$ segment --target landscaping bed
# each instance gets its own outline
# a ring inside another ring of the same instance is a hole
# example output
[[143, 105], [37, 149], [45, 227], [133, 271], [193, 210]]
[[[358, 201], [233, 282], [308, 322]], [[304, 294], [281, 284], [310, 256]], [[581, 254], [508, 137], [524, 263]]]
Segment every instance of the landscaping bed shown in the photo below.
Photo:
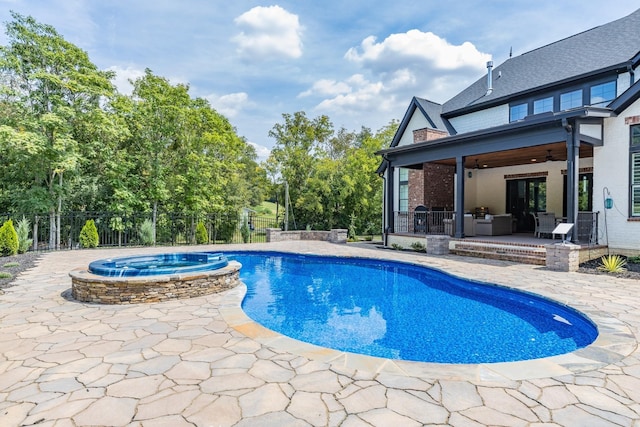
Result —
[[602, 265], [600, 258], [588, 261], [584, 263], [580, 264], [578, 271], [582, 273], [593, 274], [599, 274], [612, 275], [619, 277], [640, 280], [640, 263], [636, 262], [630, 262], [628, 258], [623, 256], [619, 256], [627, 261], [624, 267], [626, 270], [618, 273], [614, 273], [603, 271], [598, 268]]
[[0, 289], [11, 286], [11, 284], [20, 273], [33, 267], [36, 263], [41, 254], [37, 252], [26, 252], [28, 253], [10, 256], [0, 257]]

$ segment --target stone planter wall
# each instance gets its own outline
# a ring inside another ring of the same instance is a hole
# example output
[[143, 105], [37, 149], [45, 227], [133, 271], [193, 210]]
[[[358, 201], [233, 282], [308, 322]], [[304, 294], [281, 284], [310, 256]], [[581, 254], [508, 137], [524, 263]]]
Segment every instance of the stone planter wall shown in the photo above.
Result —
[[327, 241], [333, 243], [347, 243], [347, 229], [333, 229], [330, 231], [308, 230], [290, 231], [283, 231], [278, 228], [266, 228], [266, 242], [296, 241], [304, 240]]
[[105, 304], [127, 304], [160, 302], [175, 299], [191, 298], [221, 292], [233, 288], [240, 283], [239, 276], [240, 264], [235, 261], [230, 261], [226, 267], [216, 270], [205, 272], [197, 272], [185, 274], [131, 277], [109, 277], [99, 276], [82, 269], [73, 270], [70, 274], [72, 281], [72, 295], [77, 300], [85, 302]]

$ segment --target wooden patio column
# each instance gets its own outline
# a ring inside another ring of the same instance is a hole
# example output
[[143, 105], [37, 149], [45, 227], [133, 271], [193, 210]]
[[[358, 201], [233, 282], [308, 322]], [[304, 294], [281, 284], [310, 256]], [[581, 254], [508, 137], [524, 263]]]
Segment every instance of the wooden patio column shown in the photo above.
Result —
[[455, 204], [456, 208], [455, 213], [455, 226], [454, 237], [459, 238], [464, 238], [464, 182], [465, 184], [464, 166], [465, 156], [456, 156], [456, 199]]

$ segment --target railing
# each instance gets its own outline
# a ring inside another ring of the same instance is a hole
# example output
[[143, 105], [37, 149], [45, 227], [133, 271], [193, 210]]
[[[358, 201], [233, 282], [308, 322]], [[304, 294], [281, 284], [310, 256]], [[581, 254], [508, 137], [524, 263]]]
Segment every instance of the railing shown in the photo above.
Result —
[[[246, 238], [247, 243], [266, 241], [266, 229], [278, 227], [278, 222], [274, 216], [263, 216], [241, 213], [195, 215], [176, 213], [158, 213], [156, 223], [156, 245], [164, 246], [196, 244], [195, 230], [198, 223], [203, 222], [208, 235], [208, 243], [243, 243]], [[151, 213], [139, 213], [128, 215], [100, 212], [71, 212], [60, 216], [60, 249], [80, 249], [79, 238], [80, 232], [87, 220], [94, 219], [98, 231], [100, 247], [135, 246], [143, 245], [140, 230], [144, 221], [151, 221]], [[45, 214], [0, 214], [0, 224], [11, 217], [15, 226], [23, 217], [29, 220], [31, 227], [29, 238], [33, 238], [32, 250], [40, 251], [57, 249], [49, 244], [51, 227], [49, 215]], [[246, 220], [246, 231], [242, 228]]]
[[[425, 212], [407, 211], [394, 211], [394, 233], [429, 234], [447, 234], [452, 235], [456, 231], [452, 229], [454, 223], [450, 220], [454, 218], [455, 212], [451, 211], [429, 211]], [[581, 211], [578, 214], [578, 222], [576, 226], [577, 234], [576, 238], [578, 243], [585, 244], [598, 244], [598, 235], [599, 231], [598, 224], [599, 212]]]
[[453, 219], [454, 211], [428, 211], [424, 212], [394, 211], [394, 233], [430, 234], [449, 234], [453, 232], [446, 227], [450, 227], [452, 222], [447, 220]]
[[576, 223], [577, 230], [577, 234], [576, 238], [578, 243], [587, 244], [598, 244], [598, 231], [599, 233], [598, 222], [599, 212], [581, 211], [578, 214], [577, 225]]

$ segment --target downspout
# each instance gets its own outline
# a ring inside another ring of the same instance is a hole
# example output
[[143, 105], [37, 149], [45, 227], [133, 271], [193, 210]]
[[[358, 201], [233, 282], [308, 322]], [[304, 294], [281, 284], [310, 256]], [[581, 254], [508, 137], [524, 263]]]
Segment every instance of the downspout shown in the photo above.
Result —
[[635, 72], [633, 68], [632, 64], [628, 64], [627, 67], [627, 69], [630, 75], [630, 86], [634, 84], [635, 82]]

